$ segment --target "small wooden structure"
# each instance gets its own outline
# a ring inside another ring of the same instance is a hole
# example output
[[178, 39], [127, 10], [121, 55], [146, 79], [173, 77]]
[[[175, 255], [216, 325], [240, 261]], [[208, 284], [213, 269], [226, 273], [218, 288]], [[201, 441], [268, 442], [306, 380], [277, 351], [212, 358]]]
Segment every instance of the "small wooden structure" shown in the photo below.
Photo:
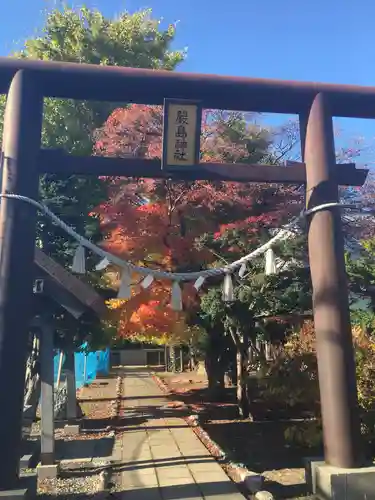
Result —
[[[33, 324], [41, 330], [40, 362], [41, 366], [41, 465], [52, 465], [55, 461], [54, 438], [54, 372], [53, 368], [54, 346], [53, 340], [55, 326], [50, 316], [60, 307], [76, 320], [80, 318], [86, 313], [93, 313], [100, 317], [106, 314], [107, 309], [103, 298], [89, 285], [80, 280], [43, 252], [36, 247], [35, 252], [34, 281], [34, 304], [36, 316]], [[67, 352], [67, 362], [70, 361], [67, 372], [67, 419], [76, 419], [76, 408], [74, 362], [74, 352]]]
[[84, 313], [90, 310], [100, 317], [106, 314], [107, 310], [104, 299], [90, 286], [75, 276], [50, 257], [45, 254], [42, 250], [35, 248], [35, 269], [34, 273], [35, 279], [35, 283], [34, 290], [42, 285], [41, 295], [47, 296], [61, 306], [72, 315], [75, 319], [79, 319]]

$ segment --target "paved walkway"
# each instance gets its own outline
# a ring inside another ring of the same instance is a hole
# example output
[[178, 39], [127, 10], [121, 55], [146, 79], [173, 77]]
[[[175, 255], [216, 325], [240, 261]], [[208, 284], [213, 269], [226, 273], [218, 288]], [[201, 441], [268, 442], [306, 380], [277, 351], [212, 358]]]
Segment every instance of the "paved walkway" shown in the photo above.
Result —
[[129, 368], [125, 370], [123, 386], [124, 410], [126, 429], [121, 439], [115, 445], [115, 459], [124, 463], [120, 477], [121, 500], [180, 500], [184, 499], [195, 500], [243, 500], [244, 498], [219, 465], [212, 457], [193, 431], [182, 418], [175, 417], [176, 412], [165, 407], [168, 401], [146, 370]]

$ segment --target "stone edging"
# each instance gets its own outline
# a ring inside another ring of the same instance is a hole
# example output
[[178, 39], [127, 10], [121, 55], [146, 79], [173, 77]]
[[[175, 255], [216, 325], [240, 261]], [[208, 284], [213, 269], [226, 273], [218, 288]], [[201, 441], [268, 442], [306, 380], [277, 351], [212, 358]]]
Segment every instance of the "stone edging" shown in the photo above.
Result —
[[[199, 415], [195, 414], [184, 417], [184, 419], [210, 453], [221, 465], [231, 480], [244, 489], [246, 493], [255, 494], [255, 498], [264, 498], [267, 500], [272, 500], [273, 498], [272, 494], [263, 490], [262, 488], [264, 479], [262, 475], [249, 471], [248, 469], [233, 462], [229, 459], [221, 448], [207, 433], [199, 424]], [[158, 386], [164, 393], [169, 395], [173, 394], [167, 385], [156, 373], [152, 373], [152, 377]], [[260, 496], [263, 492], [264, 496]]]
[[118, 376], [116, 382], [116, 399], [115, 399], [110, 402], [111, 406], [111, 418], [114, 419], [118, 417], [120, 412], [121, 406], [122, 396], [123, 382], [123, 378], [120, 376]]

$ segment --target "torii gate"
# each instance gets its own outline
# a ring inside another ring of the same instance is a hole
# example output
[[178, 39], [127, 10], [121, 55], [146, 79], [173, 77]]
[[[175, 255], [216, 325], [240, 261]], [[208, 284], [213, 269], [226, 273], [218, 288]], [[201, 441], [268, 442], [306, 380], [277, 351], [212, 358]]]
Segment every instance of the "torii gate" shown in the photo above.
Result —
[[[356, 170], [354, 165], [336, 165], [332, 116], [375, 118], [375, 88], [226, 77], [79, 64], [46, 62], [21, 59], [0, 58], [0, 93], [8, 93], [3, 141], [3, 193], [14, 193], [37, 199], [39, 173], [56, 173], [197, 179], [300, 184], [306, 182], [306, 203], [308, 209], [338, 200], [338, 185], [362, 185], [366, 178], [367, 170]], [[44, 97], [152, 104], [162, 105], [164, 98], [199, 100], [204, 108], [298, 114], [300, 119], [304, 163], [287, 168], [267, 166], [197, 164], [192, 168], [176, 173], [164, 172], [158, 160], [77, 157], [58, 151], [40, 149]], [[352, 344], [340, 209], [330, 207], [310, 215], [308, 234], [318, 361], [326, 462], [342, 468], [352, 468], [361, 464], [360, 438], [354, 357]], [[2, 199], [0, 222], [0, 491], [15, 487], [18, 477], [23, 392], [28, 329], [30, 323], [36, 214], [30, 206], [12, 199]]]

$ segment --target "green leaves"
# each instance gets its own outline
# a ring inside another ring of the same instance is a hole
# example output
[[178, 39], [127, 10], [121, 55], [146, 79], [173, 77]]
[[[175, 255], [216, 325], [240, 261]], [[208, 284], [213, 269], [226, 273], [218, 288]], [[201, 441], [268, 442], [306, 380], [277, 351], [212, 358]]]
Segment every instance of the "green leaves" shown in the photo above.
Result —
[[[268, 318], [297, 315], [311, 310], [311, 287], [309, 269], [302, 264], [307, 257], [305, 236], [297, 236], [296, 238], [288, 240], [275, 246], [275, 252], [280, 261], [280, 269], [277, 274], [269, 276], [264, 275], [264, 258], [260, 257], [248, 263], [247, 272], [243, 280], [234, 275], [236, 301], [229, 305], [222, 302], [221, 298], [220, 287], [211, 289], [201, 298], [201, 314], [208, 323], [215, 324], [222, 323], [226, 329], [233, 327], [240, 332], [245, 332], [254, 340], [259, 335], [271, 338], [279, 338], [291, 328], [290, 321], [285, 321], [281, 324]], [[259, 238], [257, 244], [251, 242], [243, 249], [243, 253], [247, 253], [260, 244]], [[218, 243], [214, 240], [206, 240], [207, 245]], [[292, 254], [295, 260], [290, 259]], [[228, 244], [232, 244], [230, 239]], [[216, 252], [220, 250], [216, 247]]]
[[[185, 58], [185, 51], [170, 51], [169, 48], [175, 36], [175, 27], [171, 25], [163, 31], [158, 20], [153, 18], [151, 10], [145, 10], [130, 14], [126, 12], [114, 19], [106, 18], [100, 11], [83, 7], [76, 9], [65, 7], [61, 9], [54, 9], [48, 14], [45, 24], [37, 37], [26, 41], [23, 50], [15, 55], [23, 58], [135, 67], [172, 69]], [[93, 147], [93, 132], [102, 125], [110, 114], [119, 104], [50, 99], [45, 99], [42, 143], [45, 148], [60, 148], [78, 155], [91, 155]], [[106, 183], [95, 177], [44, 175], [41, 180], [41, 198], [55, 211], [80, 232], [98, 241], [100, 237], [97, 220], [87, 216], [92, 210], [106, 199]], [[70, 256], [70, 245], [63, 241], [61, 231], [42, 220], [39, 225], [39, 238], [48, 249], [49, 253], [63, 263], [68, 263]], [[0, 97], [0, 116], [4, 116], [5, 96]], [[0, 133], [3, 124], [0, 119]]]
[[[171, 70], [185, 58], [185, 51], [171, 51], [170, 47], [175, 35], [175, 28], [172, 24], [163, 30], [158, 20], [153, 18], [151, 10], [144, 10], [131, 14], [125, 12], [114, 19], [107, 18], [98, 10], [85, 7], [75, 9], [66, 7], [54, 9], [47, 15], [45, 24], [36, 37], [26, 41], [23, 50], [14, 55], [21, 58], [148, 68], [153, 69], [163, 68]], [[61, 148], [75, 155], [91, 155], [93, 148], [93, 134], [96, 128], [101, 127], [113, 110], [124, 103], [108, 103], [51, 99], [44, 100], [44, 117], [42, 143], [44, 148]], [[93, 176], [43, 175], [40, 184], [40, 197], [56, 214], [82, 234], [97, 242], [102, 239], [97, 219], [89, 215], [92, 210], [107, 199], [107, 183]], [[43, 218], [38, 222], [38, 239], [46, 252], [63, 264], [70, 265], [74, 246], [71, 241], [67, 240], [66, 234]], [[2, 133], [5, 96], [0, 96], [0, 133]], [[87, 330], [97, 331], [93, 324], [92, 329], [85, 322], [77, 332], [78, 339]], [[67, 325], [65, 316], [60, 319], [62, 338], [72, 325]]]

